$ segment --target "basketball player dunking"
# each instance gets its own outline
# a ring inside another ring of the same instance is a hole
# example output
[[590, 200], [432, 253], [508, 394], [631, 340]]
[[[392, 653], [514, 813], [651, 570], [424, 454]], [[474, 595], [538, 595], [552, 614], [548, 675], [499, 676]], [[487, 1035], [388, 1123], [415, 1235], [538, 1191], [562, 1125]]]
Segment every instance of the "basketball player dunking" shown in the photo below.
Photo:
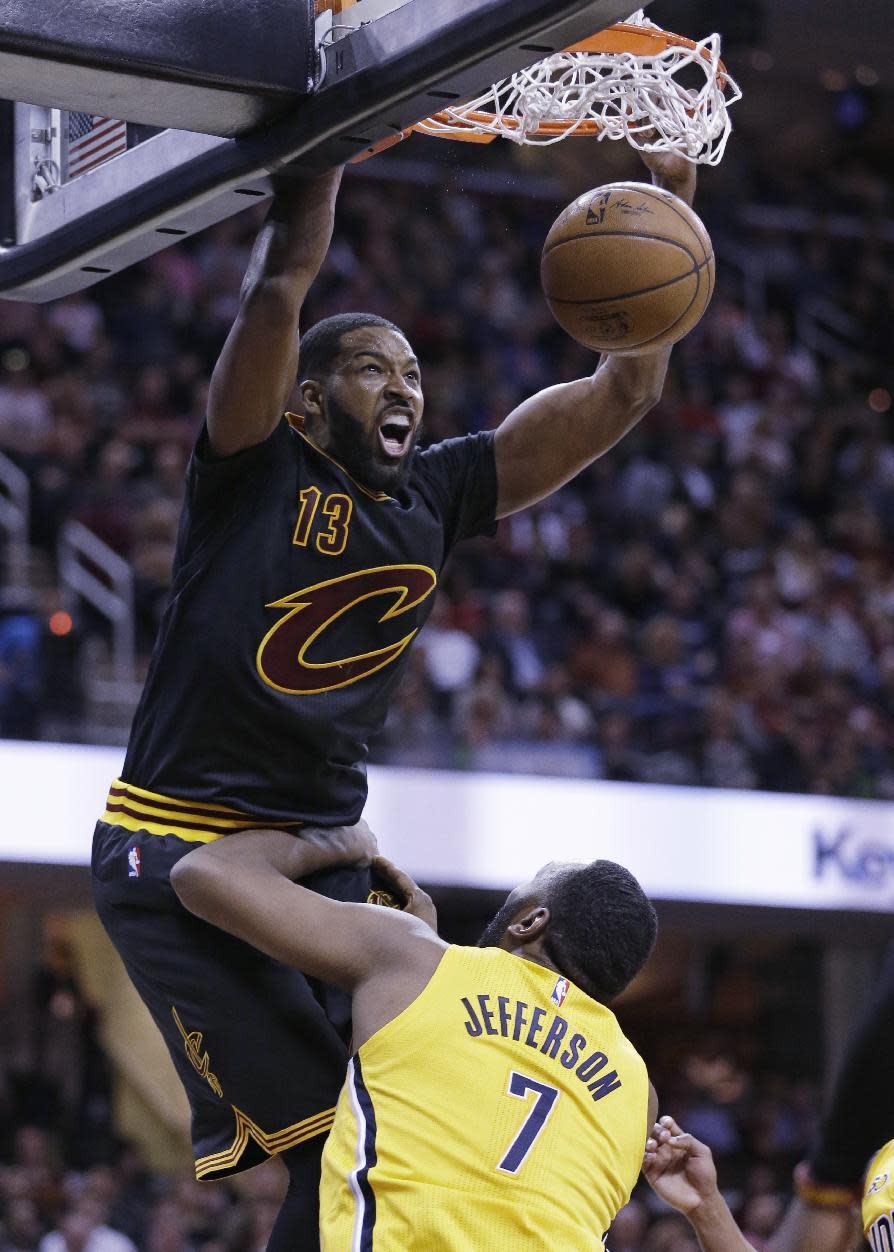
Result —
[[[420, 366], [403, 331], [381, 318], [356, 313], [324, 320], [297, 341], [300, 308], [330, 245], [339, 170], [314, 181], [285, 187], [276, 197], [254, 247], [236, 318], [213, 374], [206, 421], [191, 459], [169, 598], [120, 778], [112, 787], [94, 837], [93, 882], [98, 912], [163, 1035], [190, 1100], [197, 1177], [222, 1177], [280, 1153], [290, 1173], [290, 1187], [270, 1245], [273, 1250], [314, 1248], [320, 1154], [345, 1070], [350, 1025], [347, 999], [198, 921], [181, 908], [168, 882], [172, 866], [198, 846], [240, 830], [270, 825], [299, 834], [304, 823], [333, 826], [358, 820], [366, 798], [365, 759], [369, 738], [380, 728], [414, 637], [431, 610], [440, 571], [455, 542], [493, 530], [497, 520], [547, 496], [616, 443], [658, 401], [670, 351], [605, 359], [591, 377], [550, 387], [523, 402], [496, 430], [417, 449], [424, 403]], [[695, 168], [676, 156], [644, 156], [656, 184], [692, 202]], [[339, 899], [366, 900], [369, 873], [336, 869], [314, 885]], [[301, 415], [282, 415], [297, 376]]]
[[607, 1006], [646, 962], [658, 929], [653, 907], [627, 869], [603, 860], [587, 865], [552, 863], [511, 893], [475, 948], [449, 946], [436, 935], [431, 901], [405, 875], [379, 857], [379, 875], [407, 905], [407, 912], [333, 901], [289, 881], [326, 867], [374, 857], [375, 843], [364, 824], [342, 831], [313, 832], [303, 841], [278, 831], [255, 831], [209, 845], [177, 863], [171, 881], [182, 902], [200, 917], [305, 973], [337, 984], [353, 996], [354, 1050], [323, 1159], [319, 1228], [324, 1252], [379, 1248], [405, 1252], [543, 1252], [592, 1252], [636, 1183], [656, 1103], [643, 1064]]

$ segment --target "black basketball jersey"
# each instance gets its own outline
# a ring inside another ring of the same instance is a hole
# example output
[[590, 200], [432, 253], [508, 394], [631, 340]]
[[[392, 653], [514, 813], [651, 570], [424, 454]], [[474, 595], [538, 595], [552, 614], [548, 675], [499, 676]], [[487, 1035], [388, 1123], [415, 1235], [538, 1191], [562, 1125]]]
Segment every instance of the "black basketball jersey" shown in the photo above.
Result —
[[272, 822], [305, 821], [331, 825], [358, 820], [366, 798], [365, 760], [369, 738], [381, 727], [413, 640], [432, 608], [438, 575], [455, 541], [495, 529], [496, 481], [492, 432], [452, 439], [414, 453], [406, 481], [393, 497], [366, 489], [304, 434], [299, 420], [288, 415], [266, 441], [227, 458], [213, 460], [204, 431], [189, 466], [171, 590], [133, 727], [123, 772], [124, 783], [169, 797], [228, 806]]

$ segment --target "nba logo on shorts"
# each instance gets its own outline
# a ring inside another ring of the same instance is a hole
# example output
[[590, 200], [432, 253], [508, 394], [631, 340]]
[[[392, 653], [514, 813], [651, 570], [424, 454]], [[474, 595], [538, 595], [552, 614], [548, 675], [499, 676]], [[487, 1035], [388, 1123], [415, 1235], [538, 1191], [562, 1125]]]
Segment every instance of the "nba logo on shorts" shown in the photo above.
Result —
[[562, 1006], [567, 995], [570, 985], [567, 979], [561, 977], [557, 980], [550, 997], [551, 1001], [557, 1008]]
[[141, 857], [140, 848], [136, 846], [132, 846], [128, 852], [128, 876], [132, 878], [136, 878], [140, 876], [141, 868]]

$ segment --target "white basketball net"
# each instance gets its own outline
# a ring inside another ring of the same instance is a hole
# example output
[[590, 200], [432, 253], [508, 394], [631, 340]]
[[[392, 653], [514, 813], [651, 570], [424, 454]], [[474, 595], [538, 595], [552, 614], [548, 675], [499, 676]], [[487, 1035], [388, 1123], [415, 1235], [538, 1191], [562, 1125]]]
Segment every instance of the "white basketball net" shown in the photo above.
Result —
[[[427, 134], [455, 138], [471, 132], [501, 136], [520, 144], [553, 144], [583, 128], [597, 131], [599, 139], [626, 139], [645, 152], [674, 152], [694, 163], [713, 165], [720, 163], [731, 129], [727, 108], [741, 97], [741, 91], [720, 63], [720, 36], [713, 34], [689, 46], [669, 45], [645, 56], [622, 52], [560, 51], [498, 83], [476, 99], [444, 110], [435, 118], [427, 119], [414, 128]], [[639, 9], [624, 24], [661, 32], [661, 28], [651, 23]], [[677, 76], [686, 69], [686, 80], [697, 85], [684, 86]]]

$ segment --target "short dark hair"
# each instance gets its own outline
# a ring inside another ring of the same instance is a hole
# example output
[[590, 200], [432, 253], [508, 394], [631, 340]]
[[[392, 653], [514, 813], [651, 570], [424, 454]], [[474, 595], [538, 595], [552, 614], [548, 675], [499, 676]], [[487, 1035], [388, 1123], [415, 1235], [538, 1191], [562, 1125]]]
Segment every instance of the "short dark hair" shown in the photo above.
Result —
[[549, 924], [544, 935], [544, 949], [561, 973], [599, 1002], [608, 1003], [623, 990], [644, 965], [654, 946], [657, 935], [657, 918], [654, 908], [638, 882], [626, 868], [612, 861], [598, 860], [587, 865], [566, 867], [559, 871], [548, 887], [545, 901], [550, 913]]
[[346, 333], [367, 326], [382, 326], [404, 336], [403, 331], [392, 322], [375, 314], [365, 313], [345, 313], [327, 317], [313, 325], [299, 340], [298, 383], [311, 378], [319, 380], [325, 378], [331, 371], [333, 363], [341, 348], [341, 339]]

